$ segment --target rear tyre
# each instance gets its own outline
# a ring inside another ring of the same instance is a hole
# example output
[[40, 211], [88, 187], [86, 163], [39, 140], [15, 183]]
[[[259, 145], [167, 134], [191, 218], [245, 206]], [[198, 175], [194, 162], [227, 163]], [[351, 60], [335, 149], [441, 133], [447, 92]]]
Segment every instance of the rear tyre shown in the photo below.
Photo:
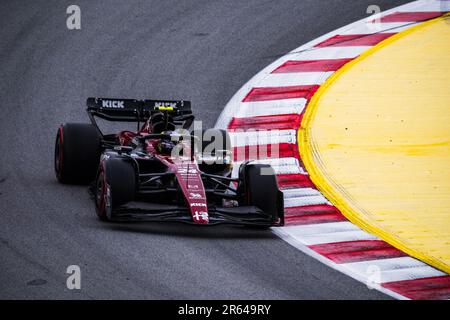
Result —
[[279, 191], [275, 173], [272, 167], [266, 164], [245, 164], [245, 170], [242, 171], [245, 173], [245, 189], [246, 201], [249, 205], [253, 205], [259, 208], [267, 214], [270, 215], [272, 221], [277, 223], [277, 220], [282, 219], [283, 205], [283, 200], [281, 191]]
[[101, 163], [95, 186], [95, 201], [97, 214], [100, 219], [106, 221], [112, 218], [114, 210], [121, 205], [134, 200], [136, 191], [137, 182], [135, 170], [131, 162], [120, 158], [111, 158]]
[[56, 138], [54, 161], [55, 173], [59, 182], [69, 184], [86, 184], [93, 181], [95, 178], [99, 162], [101, 151], [101, 137], [96, 128], [90, 124], [68, 123], [59, 127]]

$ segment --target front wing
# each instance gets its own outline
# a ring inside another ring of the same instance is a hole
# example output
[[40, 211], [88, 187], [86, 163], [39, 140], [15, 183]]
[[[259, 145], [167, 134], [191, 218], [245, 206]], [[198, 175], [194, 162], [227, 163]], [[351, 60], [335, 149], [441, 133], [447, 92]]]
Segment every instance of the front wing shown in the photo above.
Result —
[[[149, 221], [172, 222], [181, 222], [191, 224], [195, 224], [188, 208], [181, 206], [142, 202], [130, 202], [114, 210], [111, 221]], [[232, 207], [212, 206], [208, 207], [209, 221], [208, 225], [226, 224], [264, 226], [280, 226], [284, 225], [284, 217], [279, 217], [274, 221], [272, 217], [265, 213], [255, 206], [242, 206]]]

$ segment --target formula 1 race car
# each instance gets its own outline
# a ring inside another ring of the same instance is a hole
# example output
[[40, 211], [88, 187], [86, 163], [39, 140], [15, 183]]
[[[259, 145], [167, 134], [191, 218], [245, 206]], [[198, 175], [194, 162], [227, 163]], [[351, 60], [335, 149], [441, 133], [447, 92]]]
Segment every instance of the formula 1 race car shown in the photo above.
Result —
[[[213, 129], [188, 132], [194, 118], [189, 101], [176, 101], [88, 98], [86, 107], [91, 124], [69, 123], [60, 126], [56, 137], [54, 162], [56, 175], [59, 182], [73, 184], [90, 184], [98, 217], [102, 220], [113, 221], [177, 221], [195, 224], [216, 224], [223, 223], [266, 227], [284, 225], [283, 195], [278, 187], [276, 177], [270, 165], [245, 162], [239, 167], [238, 177], [232, 177], [232, 157], [229, 134], [224, 130]], [[114, 134], [103, 134], [96, 121], [96, 117], [109, 121], [137, 122], [137, 131], [124, 130]]]

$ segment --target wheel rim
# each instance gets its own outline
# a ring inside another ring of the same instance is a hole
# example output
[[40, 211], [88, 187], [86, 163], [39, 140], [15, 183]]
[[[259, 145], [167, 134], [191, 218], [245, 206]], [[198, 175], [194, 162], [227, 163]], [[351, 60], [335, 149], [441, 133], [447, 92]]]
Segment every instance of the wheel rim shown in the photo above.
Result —
[[97, 213], [101, 219], [106, 220], [111, 219], [112, 211], [111, 203], [110, 192], [109, 186], [106, 180], [106, 175], [104, 169], [102, 168], [97, 179], [95, 189], [96, 194], [95, 195], [95, 199], [96, 209]]
[[103, 171], [99, 176], [97, 180], [96, 189], [96, 203], [99, 214], [99, 215], [103, 217], [106, 216], [106, 191], [104, 177]]

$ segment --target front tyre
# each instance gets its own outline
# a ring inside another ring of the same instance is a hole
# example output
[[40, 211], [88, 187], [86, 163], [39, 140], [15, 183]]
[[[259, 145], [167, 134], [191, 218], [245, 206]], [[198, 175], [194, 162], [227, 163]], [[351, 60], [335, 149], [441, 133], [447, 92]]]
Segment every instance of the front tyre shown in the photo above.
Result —
[[279, 189], [275, 173], [272, 167], [267, 164], [257, 164], [245, 163], [242, 172], [245, 176], [240, 178], [245, 180], [245, 196], [247, 204], [255, 206], [261, 209], [265, 213], [270, 216], [271, 221], [276, 225], [284, 225], [284, 207], [283, 194]]
[[97, 129], [92, 124], [68, 123], [60, 126], [58, 130], [55, 143], [54, 166], [56, 176], [59, 182], [69, 184], [87, 184], [95, 179], [101, 152], [101, 138]]
[[95, 199], [96, 211], [99, 218], [104, 221], [111, 220], [114, 210], [121, 205], [134, 200], [136, 191], [137, 184], [136, 173], [134, 167], [131, 162], [126, 159], [120, 158], [111, 158], [101, 162], [95, 185]]

